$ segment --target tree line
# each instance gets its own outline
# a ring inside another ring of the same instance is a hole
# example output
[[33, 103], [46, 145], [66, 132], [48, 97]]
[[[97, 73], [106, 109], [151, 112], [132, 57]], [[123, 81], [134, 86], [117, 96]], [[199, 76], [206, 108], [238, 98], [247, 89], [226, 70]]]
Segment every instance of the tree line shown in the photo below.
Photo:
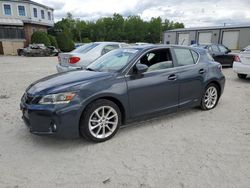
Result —
[[116, 13], [109, 17], [100, 18], [95, 21], [86, 21], [74, 18], [71, 13], [68, 13], [66, 17], [54, 24], [54, 27], [49, 30], [48, 33], [56, 37], [62, 33], [64, 33], [63, 37], [64, 36], [68, 36], [72, 41], [77, 42], [84, 43], [98, 41], [116, 41], [132, 43], [137, 42], [160, 43], [162, 40], [162, 32], [166, 30], [180, 28], [184, 28], [184, 23], [174, 22], [167, 19], [163, 20], [159, 17], [153, 18], [149, 21], [145, 21], [139, 16], [130, 16], [125, 18], [121, 15]]

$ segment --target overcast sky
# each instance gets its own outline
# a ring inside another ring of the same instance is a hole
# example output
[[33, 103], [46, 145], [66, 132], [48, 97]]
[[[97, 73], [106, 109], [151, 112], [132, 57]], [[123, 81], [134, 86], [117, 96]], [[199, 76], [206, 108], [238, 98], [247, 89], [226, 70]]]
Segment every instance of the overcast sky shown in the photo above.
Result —
[[250, 24], [250, 0], [119, 0], [48, 0], [35, 0], [35, 1], [51, 7], [55, 9], [54, 14], [56, 21], [60, 20], [68, 12], [72, 13], [74, 17], [86, 20], [95, 20], [101, 17], [110, 16], [114, 13], [119, 13], [124, 16], [135, 15], [140, 15], [144, 20], [148, 20], [152, 17], [156, 17], [160, 16], [164, 19], [166, 18], [178, 22], [183, 22], [186, 27], [215, 26], [223, 25], [225, 22], [227, 25], [234, 24]]

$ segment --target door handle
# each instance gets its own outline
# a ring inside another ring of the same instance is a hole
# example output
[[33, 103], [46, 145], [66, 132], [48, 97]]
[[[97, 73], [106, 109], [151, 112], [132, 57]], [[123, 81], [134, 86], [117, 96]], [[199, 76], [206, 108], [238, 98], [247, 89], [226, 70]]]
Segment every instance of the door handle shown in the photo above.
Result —
[[205, 73], [205, 69], [200, 69], [199, 72], [200, 74], [204, 74]]
[[177, 78], [178, 77], [174, 74], [171, 74], [168, 78], [168, 80], [176, 80]]

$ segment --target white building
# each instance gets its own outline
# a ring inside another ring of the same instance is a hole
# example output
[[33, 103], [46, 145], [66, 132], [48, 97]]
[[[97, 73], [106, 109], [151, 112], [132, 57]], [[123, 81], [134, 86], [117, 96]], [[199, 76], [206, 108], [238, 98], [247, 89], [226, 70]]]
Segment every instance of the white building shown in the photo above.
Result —
[[0, 3], [0, 54], [16, 54], [16, 49], [21, 47], [26, 46], [31, 42], [31, 37], [34, 31], [40, 30], [47, 32], [48, 28], [53, 26], [54, 24], [53, 8], [51, 8], [45, 5], [40, 4], [30, 0], [1, 0]]

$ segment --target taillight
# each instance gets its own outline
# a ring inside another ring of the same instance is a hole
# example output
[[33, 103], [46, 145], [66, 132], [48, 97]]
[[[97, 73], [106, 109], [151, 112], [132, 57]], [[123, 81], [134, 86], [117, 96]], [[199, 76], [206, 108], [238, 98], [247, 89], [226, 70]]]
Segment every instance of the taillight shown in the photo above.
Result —
[[234, 56], [234, 61], [237, 62], [241, 62], [241, 60], [239, 56], [237, 55]]
[[58, 56], [58, 61], [61, 62], [61, 59], [59, 55]]
[[79, 60], [80, 62], [80, 58], [78, 57], [70, 57], [69, 59], [69, 63], [72, 64], [74, 64], [78, 62]]

